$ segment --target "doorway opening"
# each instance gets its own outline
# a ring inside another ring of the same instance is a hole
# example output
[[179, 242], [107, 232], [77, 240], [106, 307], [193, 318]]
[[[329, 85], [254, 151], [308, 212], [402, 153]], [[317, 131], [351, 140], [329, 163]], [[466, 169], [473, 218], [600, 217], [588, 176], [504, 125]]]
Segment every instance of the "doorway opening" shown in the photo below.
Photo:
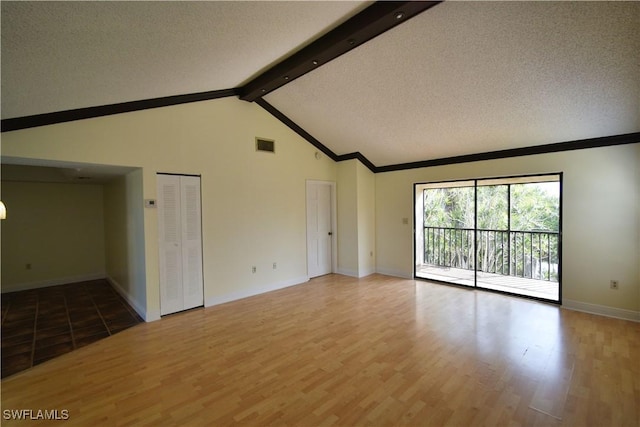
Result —
[[512, 294], [559, 303], [561, 302], [561, 203], [562, 173], [541, 175], [415, 184], [415, 277], [436, 281]]

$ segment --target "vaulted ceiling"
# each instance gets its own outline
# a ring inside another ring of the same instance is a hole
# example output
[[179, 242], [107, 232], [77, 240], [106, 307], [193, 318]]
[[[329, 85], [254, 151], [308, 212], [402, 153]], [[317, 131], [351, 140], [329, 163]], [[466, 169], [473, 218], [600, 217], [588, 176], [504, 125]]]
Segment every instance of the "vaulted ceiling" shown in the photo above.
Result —
[[[309, 72], [259, 96], [258, 102], [280, 113], [337, 156], [358, 152], [376, 166], [381, 166], [640, 132], [640, 2], [469, 2], [447, 1], [429, 8], [328, 62], [323, 61]], [[230, 89], [235, 95], [263, 73], [369, 8], [370, 2], [309, 1], [293, 2], [1, 2], [2, 123], [18, 118], [127, 102]]]

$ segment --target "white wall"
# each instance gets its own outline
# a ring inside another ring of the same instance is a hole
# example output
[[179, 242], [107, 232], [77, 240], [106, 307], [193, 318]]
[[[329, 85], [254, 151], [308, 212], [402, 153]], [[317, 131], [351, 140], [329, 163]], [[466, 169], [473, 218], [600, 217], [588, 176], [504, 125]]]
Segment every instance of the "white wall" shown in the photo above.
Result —
[[[212, 100], [2, 133], [2, 155], [20, 158], [54, 160], [138, 167], [142, 168], [142, 192], [135, 198], [156, 199], [156, 172], [200, 174], [202, 178], [203, 248], [204, 260], [205, 302], [210, 305], [307, 280], [306, 247], [305, 183], [307, 179], [336, 181], [336, 164], [325, 156], [315, 159], [316, 149], [257, 105], [232, 98]], [[145, 308], [148, 321], [159, 317], [159, 281], [157, 212], [153, 209], [144, 209], [144, 249], [144, 273], [133, 274], [133, 288], [144, 287], [146, 294]], [[276, 154], [255, 152], [255, 136], [276, 140]], [[257, 273], [251, 274], [252, 265], [257, 266]], [[272, 270], [272, 262], [277, 262], [278, 269]]]
[[[640, 308], [640, 144], [626, 145], [452, 165], [376, 174], [376, 209], [377, 271], [411, 278], [413, 273], [412, 226], [403, 224], [402, 218], [413, 218], [413, 184], [422, 182], [541, 173], [564, 172], [563, 193], [563, 221], [562, 296], [564, 305], [578, 308], [604, 311], [608, 308], [613, 308], [612, 314], [637, 316]], [[613, 278], [620, 282], [620, 290], [611, 290], [608, 283]]]
[[[8, 214], [7, 219], [2, 221], [2, 292], [7, 292], [105, 277], [104, 247], [103, 188], [99, 185], [4, 181], [2, 185], [2, 199], [7, 206]], [[25, 266], [30, 263], [30, 270]]]

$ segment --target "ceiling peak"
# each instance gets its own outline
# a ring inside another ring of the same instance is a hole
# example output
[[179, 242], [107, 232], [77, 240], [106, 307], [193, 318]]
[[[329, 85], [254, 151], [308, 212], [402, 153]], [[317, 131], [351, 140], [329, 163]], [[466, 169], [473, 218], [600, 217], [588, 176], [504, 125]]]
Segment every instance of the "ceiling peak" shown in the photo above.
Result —
[[240, 98], [247, 101], [252, 102], [305, 74], [355, 48], [441, 2], [437, 1], [378, 1], [292, 55], [267, 70], [240, 88]]

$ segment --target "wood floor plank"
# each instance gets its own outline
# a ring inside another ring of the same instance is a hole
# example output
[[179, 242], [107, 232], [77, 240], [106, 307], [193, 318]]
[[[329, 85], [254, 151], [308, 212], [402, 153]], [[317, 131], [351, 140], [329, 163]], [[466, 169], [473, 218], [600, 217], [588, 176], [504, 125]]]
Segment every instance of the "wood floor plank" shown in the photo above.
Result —
[[[2, 409], [69, 410], [67, 425], [195, 425], [394, 426], [399, 425], [508, 426], [640, 426], [640, 324], [575, 312], [529, 300], [380, 275], [359, 279], [330, 274], [308, 283], [214, 307], [172, 315], [152, 323], [140, 325], [2, 380]], [[47, 425], [45, 421], [2, 420], [2, 425]]]

